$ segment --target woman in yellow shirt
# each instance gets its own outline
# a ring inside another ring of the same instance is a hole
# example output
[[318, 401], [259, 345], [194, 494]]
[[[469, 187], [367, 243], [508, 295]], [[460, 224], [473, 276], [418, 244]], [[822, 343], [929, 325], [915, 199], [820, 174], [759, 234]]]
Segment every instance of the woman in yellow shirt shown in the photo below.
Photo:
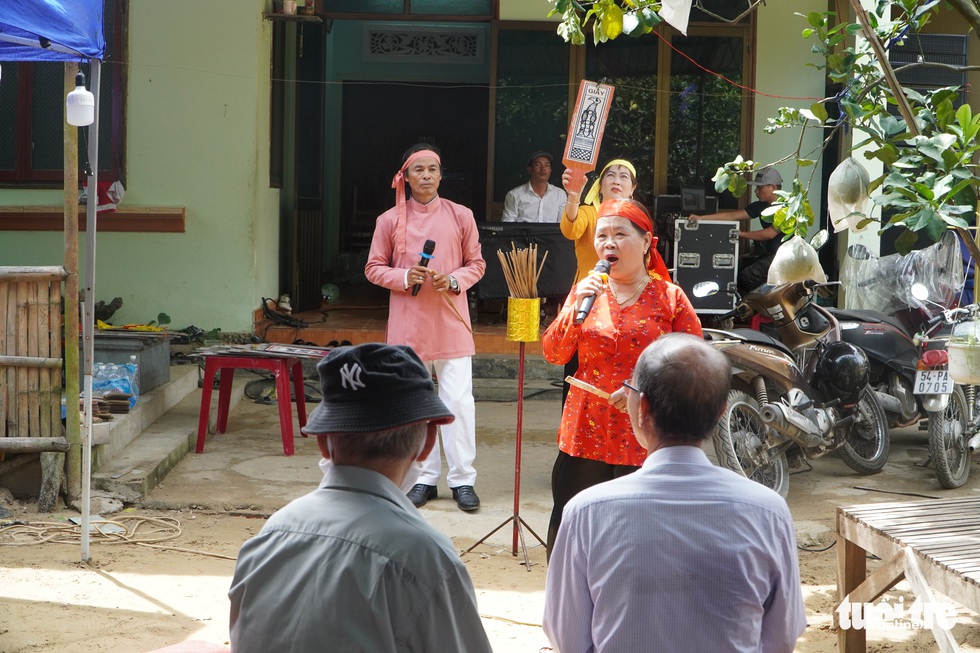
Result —
[[636, 188], [636, 172], [634, 167], [628, 160], [616, 159], [607, 163], [585, 197], [583, 206], [578, 205], [583, 188], [571, 188], [572, 174], [569, 169], [564, 170], [562, 182], [568, 196], [560, 224], [560, 228], [564, 236], [575, 243], [577, 266], [574, 284], [584, 279], [594, 267], [598, 260], [594, 245], [594, 239], [598, 208], [601, 202], [608, 199], [630, 199]]

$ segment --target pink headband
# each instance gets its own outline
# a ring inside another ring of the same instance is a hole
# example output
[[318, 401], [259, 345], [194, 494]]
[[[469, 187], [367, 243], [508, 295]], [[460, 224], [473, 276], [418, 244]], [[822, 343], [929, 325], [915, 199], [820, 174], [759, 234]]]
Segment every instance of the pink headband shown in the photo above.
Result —
[[407, 213], [405, 191], [405, 172], [411, 164], [422, 158], [434, 158], [441, 165], [441, 160], [438, 154], [430, 150], [421, 150], [411, 154], [393, 178], [391, 187], [395, 189], [396, 197], [397, 221], [395, 235], [395, 251], [402, 254], [407, 251]]

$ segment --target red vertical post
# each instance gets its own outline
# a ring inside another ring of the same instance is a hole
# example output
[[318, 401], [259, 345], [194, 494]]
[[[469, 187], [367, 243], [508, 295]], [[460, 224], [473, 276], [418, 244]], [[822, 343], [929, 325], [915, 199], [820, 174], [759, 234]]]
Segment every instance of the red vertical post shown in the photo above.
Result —
[[522, 425], [524, 394], [525, 364], [525, 341], [519, 341], [518, 388], [516, 434], [515, 468], [514, 509], [512, 555], [517, 555], [519, 528], [519, 520], [515, 517], [519, 516], [520, 498], [520, 486], [522, 451]]

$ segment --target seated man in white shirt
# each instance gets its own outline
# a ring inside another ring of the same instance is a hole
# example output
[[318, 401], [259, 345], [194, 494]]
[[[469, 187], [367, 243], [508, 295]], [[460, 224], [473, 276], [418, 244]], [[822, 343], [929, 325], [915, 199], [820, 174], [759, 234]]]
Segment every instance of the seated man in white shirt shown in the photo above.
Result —
[[632, 474], [587, 488], [566, 505], [547, 574], [543, 627], [554, 648], [562, 653], [605, 653], [635, 651], [681, 651], [721, 653], [791, 653], [806, 624], [799, 574], [794, 523], [785, 501], [771, 489], [711, 463], [700, 447], [710, 436], [727, 400], [731, 370], [725, 356], [699, 338], [686, 334], [671, 333], [660, 337], [641, 354], [627, 387], [627, 409], [636, 439], [649, 451], [643, 466]]
[[509, 191], [505, 197], [502, 222], [559, 223], [568, 196], [564, 190], [550, 183], [553, 157], [550, 153], [539, 151], [531, 155], [528, 164], [529, 182]]

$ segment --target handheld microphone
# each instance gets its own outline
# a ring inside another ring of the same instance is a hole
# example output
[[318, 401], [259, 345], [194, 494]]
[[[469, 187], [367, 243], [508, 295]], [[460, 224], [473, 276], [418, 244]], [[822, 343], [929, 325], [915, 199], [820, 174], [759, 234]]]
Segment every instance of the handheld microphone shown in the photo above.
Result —
[[[592, 308], [597, 295], [591, 295], [586, 297], [581, 301], [574, 320], [575, 324], [582, 324]], [[611, 268], [608, 260], [600, 259], [590, 274], [598, 274], [605, 278]]]
[[[421, 257], [418, 264], [424, 267], [428, 267], [429, 261], [433, 258], [432, 254], [436, 243], [432, 240], [426, 240], [423, 247], [423, 251], [420, 255]], [[421, 282], [413, 285], [411, 296], [416, 297], [422, 286]]]

